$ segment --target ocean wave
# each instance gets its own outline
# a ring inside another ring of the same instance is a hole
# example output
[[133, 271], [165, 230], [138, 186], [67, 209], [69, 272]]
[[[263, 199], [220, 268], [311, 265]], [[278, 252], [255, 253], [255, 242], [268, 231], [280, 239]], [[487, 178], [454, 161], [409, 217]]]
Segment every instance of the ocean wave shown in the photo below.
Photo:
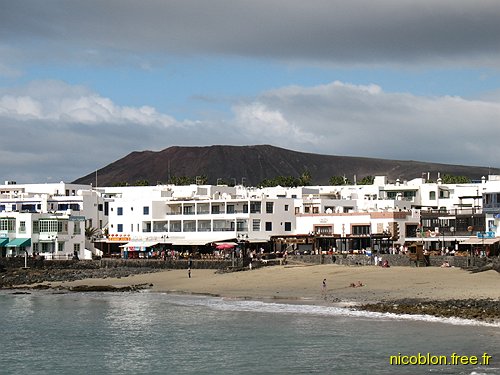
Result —
[[286, 314], [297, 314], [321, 316], [332, 316], [349, 317], [361, 319], [397, 320], [421, 321], [425, 322], [442, 323], [455, 325], [478, 326], [500, 328], [500, 322], [493, 323], [453, 317], [439, 317], [428, 315], [384, 313], [359, 310], [350, 307], [338, 306], [330, 306], [294, 303], [281, 303], [252, 300], [230, 299], [221, 297], [201, 296], [169, 295], [173, 303], [186, 306], [190, 305], [203, 306], [214, 310], [225, 311], [250, 312], [263, 313]]

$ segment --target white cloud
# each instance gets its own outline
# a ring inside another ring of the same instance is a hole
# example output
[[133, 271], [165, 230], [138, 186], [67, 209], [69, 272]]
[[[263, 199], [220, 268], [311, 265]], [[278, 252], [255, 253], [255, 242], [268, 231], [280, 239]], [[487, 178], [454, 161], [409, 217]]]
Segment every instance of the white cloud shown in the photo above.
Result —
[[459, 97], [424, 97], [403, 93], [386, 93], [376, 85], [360, 86], [338, 82], [312, 87], [286, 87], [264, 93], [255, 100], [236, 108], [236, 123], [248, 134], [247, 125], [255, 126], [254, 134], [271, 138], [268, 142], [285, 147], [292, 144], [300, 149], [329, 154], [376, 157], [392, 159], [414, 160], [472, 165], [499, 165], [496, 158], [497, 140], [500, 135], [500, 128], [496, 124], [500, 118], [500, 103], [467, 100]]
[[21, 88], [0, 91], [0, 118], [2, 136], [8, 136], [9, 142], [3, 142], [1, 154], [3, 160], [13, 161], [0, 165], [0, 177], [35, 182], [45, 181], [48, 175], [57, 180], [70, 181], [113, 162], [133, 151], [159, 150], [176, 145], [183, 146], [270, 144], [286, 148], [322, 154], [372, 157], [498, 167], [497, 141], [500, 137], [500, 102], [473, 100], [450, 96], [426, 97], [402, 93], [388, 93], [376, 85], [356, 85], [338, 82], [310, 87], [291, 86], [268, 91], [235, 106], [232, 118], [191, 119], [181, 122], [149, 106], [137, 107], [119, 106], [111, 100], [82, 87], [49, 81], [44, 83], [36, 82]]
[[311, 137], [312, 135], [287, 121], [282, 113], [277, 110], [270, 110], [263, 103], [256, 102], [248, 105], [238, 106], [234, 107], [235, 117], [235, 121], [245, 135], [251, 138], [258, 139], [263, 136], [268, 139], [279, 138], [283, 141], [285, 139], [295, 142], [296, 139]]
[[115, 104], [108, 98], [104, 98], [81, 87], [73, 87], [57, 81], [45, 81], [41, 82], [34, 82], [23, 90], [29, 94], [22, 93], [16, 94], [0, 94], [0, 116], [6, 116], [18, 120], [59, 121], [70, 124], [119, 124], [130, 123], [147, 126], [151, 125], [165, 127], [180, 125], [174, 118], [157, 112], [154, 108], [147, 106], [137, 107], [119, 106]]

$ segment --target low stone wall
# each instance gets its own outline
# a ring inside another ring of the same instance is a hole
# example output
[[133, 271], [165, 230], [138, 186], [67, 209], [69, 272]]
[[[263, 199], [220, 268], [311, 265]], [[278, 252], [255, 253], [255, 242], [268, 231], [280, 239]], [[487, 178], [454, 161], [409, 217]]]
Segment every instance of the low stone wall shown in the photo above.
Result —
[[[43, 269], [77, 269], [127, 268], [170, 269], [188, 269], [188, 260], [168, 260], [144, 259], [112, 259], [90, 260], [37, 260], [29, 257], [27, 263], [28, 268]], [[288, 255], [289, 263], [296, 262], [315, 264], [334, 264], [350, 266], [366, 266], [375, 264], [372, 256], [352, 254], [344, 254], [342, 255]], [[428, 256], [428, 266], [441, 266], [446, 260], [452, 267], [468, 268], [483, 267], [492, 261], [494, 269], [500, 269], [500, 258], [487, 258], [451, 256]], [[233, 260], [205, 260], [193, 259], [191, 265], [192, 269], [230, 269], [243, 267], [242, 260], [240, 258]], [[390, 266], [417, 266], [405, 255], [385, 254], [381, 256], [382, 260], [388, 260]], [[0, 269], [4, 268], [9, 269], [25, 267], [25, 259], [21, 258], [0, 258]], [[262, 262], [253, 261], [253, 267], [281, 264], [279, 259]]]
[[[141, 259], [134, 260], [114, 259], [88, 260], [37, 260], [29, 257], [26, 265], [30, 268], [41, 269], [89, 269], [112, 268], [137, 268], [160, 269], [188, 269], [188, 260], [171, 260]], [[234, 262], [230, 260], [198, 260], [194, 259], [191, 264], [191, 268], [196, 269], [225, 269], [233, 267], [242, 267], [241, 259], [235, 259]], [[0, 258], [0, 268], [12, 269], [15, 268], [21, 268], [25, 266], [25, 262], [24, 258]]]
[[[304, 263], [315, 264], [334, 264], [352, 266], [359, 266], [374, 265], [374, 258], [369, 256], [354, 254], [344, 254], [340, 255], [289, 255], [289, 261], [291, 262], [295, 261]], [[483, 267], [492, 259], [473, 257], [447, 256], [428, 256], [427, 266], [441, 266], [446, 261], [453, 267], [467, 268], [474, 267]], [[380, 256], [382, 260], [387, 260], [390, 266], [416, 266], [415, 262], [410, 261], [410, 259], [407, 255], [393, 254], [381, 254]], [[498, 263], [499, 261], [495, 258]]]
[[[135, 260], [128, 259], [127, 260], [121, 259], [103, 259], [99, 261], [100, 263], [100, 267], [106, 268], [121, 267], [142, 268], [141, 267], [156, 269], [188, 269], [188, 260], [183, 259], [179, 260], [173, 260], [169, 259], [165, 260], [147, 259], [133, 259]], [[233, 261], [229, 260], [205, 260], [193, 259], [191, 263], [191, 269], [223, 269], [233, 267]], [[234, 267], [241, 267], [241, 259], [234, 259]]]

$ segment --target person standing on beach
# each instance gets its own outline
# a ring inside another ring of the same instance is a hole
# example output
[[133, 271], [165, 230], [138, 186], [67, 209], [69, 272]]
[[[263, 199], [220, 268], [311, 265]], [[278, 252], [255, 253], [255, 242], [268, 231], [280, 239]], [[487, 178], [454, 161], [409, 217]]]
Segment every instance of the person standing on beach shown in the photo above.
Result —
[[188, 259], [188, 277], [191, 278], [191, 274], [192, 260], [190, 256]]
[[326, 300], [326, 294], [327, 288], [326, 279], [327, 278], [323, 279], [322, 286], [322, 294], [325, 300]]

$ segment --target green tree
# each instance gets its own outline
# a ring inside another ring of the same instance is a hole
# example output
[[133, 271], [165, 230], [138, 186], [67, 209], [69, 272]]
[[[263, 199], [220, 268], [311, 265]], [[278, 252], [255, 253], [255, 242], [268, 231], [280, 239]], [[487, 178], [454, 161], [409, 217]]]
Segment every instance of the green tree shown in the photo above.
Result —
[[196, 184], [201, 185], [206, 185], [208, 181], [208, 177], [205, 175], [198, 175], [200, 176], [196, 176], [195, 180]]
[[451, 184], [470, 183], [471, 181], [471, 179], [465, 176], [456, 176], [448, 174], [444, 174], [442, 178], [442, 183], [447, 184]]
[[270, 179], [265, 179], [261, 181], [261, 183], [257, 186], [262, 187], [273, 187], [277, 186], [290, 187], [295, 187], [300, 185], [300, 179], [292, 177], [293, 176], [277, 176], [277, 177]]
[[85, 228], [85, 234], [86, 238], [90, 240], [90, 239], [98, 234], [100, 230], [98, 228], [90, 227], [90, 226]]
[[149, 181], [144, 179], [145, 180], [138, 180], [133, 184], [136, 186], [149, 186]]
[[299, 185], [302, 186], [307, 186], [311, 185], [312, 179], [312, 177], [309, 171], [307, 170], [305, 170], [299, 178]]
[[374, 181], [374, 176], [366, 176], [357, 184], [362, 185], [372, 185]]
[[180, 186], [194, 184], [196, 183], [196, 180], [194, 178], [186, 176], [172, 176], [169, 181], [169, 183], [175, 185]]
[[118, 187], [120, 187], [129, 186], [128, 182], [122, 181], [120, 182], [115, 182], [113, 185], [113, 186]]
[[333, 186], [337, 186], [348, 185], [352, 184], [352, 182], [344, 176], [331, 176], [329, 180], [329, 184]]

